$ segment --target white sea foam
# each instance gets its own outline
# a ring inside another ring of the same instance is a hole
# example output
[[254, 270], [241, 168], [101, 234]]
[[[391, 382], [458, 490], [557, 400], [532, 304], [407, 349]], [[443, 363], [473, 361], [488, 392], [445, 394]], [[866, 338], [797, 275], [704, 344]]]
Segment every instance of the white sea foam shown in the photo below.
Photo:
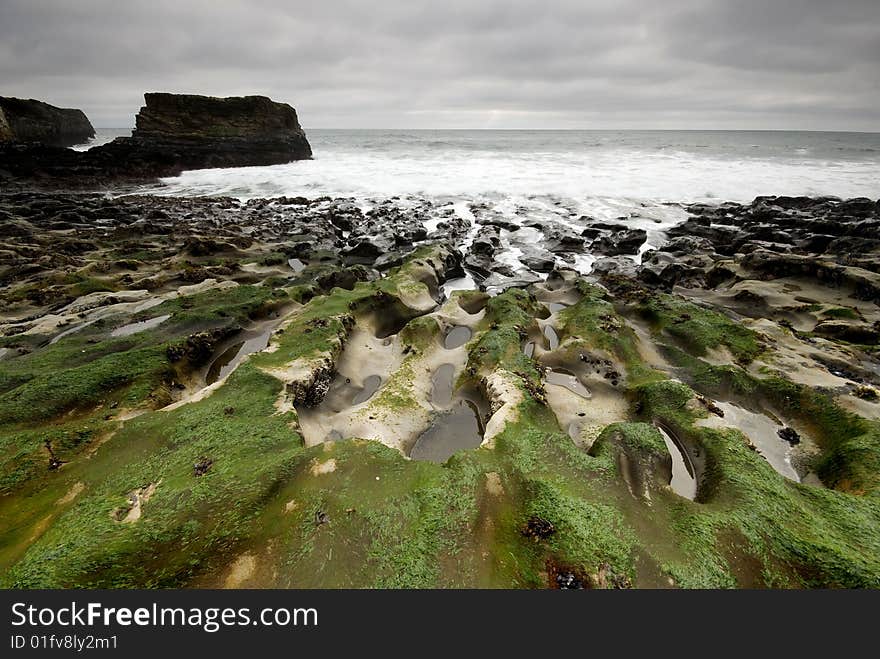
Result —
[[[528, 220], [578, 231], [584, 226], [584, 216], [646, 229], [649, 238], [642, 252], [661, 243], [666, 229], [686, 218], [682, 204], [695, 202], [748, 201], [759, 195], [819, 195], [880, 197], [880, 134], [604, 131], [309, 131], [315, 159], [274, 166], [190, 171], [164, 181], [151, 193], [183, 196], [223, 195], [245, 199], [276, 196], [351, 197], [365, 210], [378, 201], [396, 196], [402, 206], [427, 197], [439, 212], [425, 223], [429, 231], [435, 230], [445, 209], [473, 223], [472, 204], [478, 204], [518, 225]], [[536, 241], [531, 231], [504, 232], [505, 258], [515, 267], [523, 248]], [[574, 259], [576, 269], [587, 271], [595, 260], [590, 255]], [[467, 240], [474, 239], [476, 223]]]
[[[570, 199], [604, 198], [620, 200], [627, 205], [634, 201], [686, 202], [712, 200], [746, 201], [763, 194], [792, 195], [880, 196], [880, 153], [868, 151], [867, 158], [858, 135], [840, 145], [821, 134], [795, 133], [788, 146], [778, 144], [778, 134], [768, 133], [767, 144], [756, 149], [731, 140], [732, 133], [707, 134], [671, 133], [689, 138], [672, 140], [669, 133], [620, 133], [624, 138], [597, 142], [584, 139], [584, 133], [530, 132], [523, 136], [492, 132], [392, 131], [372, 135], [370, 131], [322, 131], [312, 139], [315, 159], [276, 166], [191, 171], [165, 181], [167, 194], [208, 195], [221, 194], [244, 198], [290, 195], [372, 198], [400, 195], [447, 196], [541, 196]], [[805, 139], [822, 140], [813, 148], [804, 147]]]

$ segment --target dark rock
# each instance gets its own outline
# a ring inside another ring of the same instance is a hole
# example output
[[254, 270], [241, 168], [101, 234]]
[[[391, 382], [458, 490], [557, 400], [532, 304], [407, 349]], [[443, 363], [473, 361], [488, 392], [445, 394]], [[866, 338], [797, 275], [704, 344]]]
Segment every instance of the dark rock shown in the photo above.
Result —
[[621, 276], [632, 279], [636, 279], [638, 274], [638, 266], [631, 258], [624, 256], [606, 257], [597, 260], [593, 266], [593, 272], [602, 278], [609, 275]]
[[94, 129], [85, 115], [81, 110], [59, 108], [37, 100], [0, 97], [0, 141], [35, 142], [58, 147], [65, 147], [86, 142], [95, 135]]
[[500, 246], [500, 233], [498, 227], [490, 225], [480, 229], [471, 245], [470, 251], [476, 254], [493, 255]]
[[279, 164], [311, 157], [311, 149], [292, 107], [261, 96], [220, 98], [192, 95], [149, 93], [145, 95], [146, 104], [137, 115], [135, 129], [130, 137], [121, 137], [108, 144], [80, 152], [44, 145], [27, 145], [0, 142], [0, 167], [19, 177], [46, 176], [105, 181], [109, 177], [144, 179], [175, 175], [188, 169]]
[[694, 236], [678, 236], [666, 242], [659, 250], [665, 252], [678, 256], [700, 253], [712, 254], [715, 251], [711, 242], [705, 238]]
[[546, 539], [555, 533], [555, 527], [551, 522], [538, 516], [532, 515], [527, 521], [525, 526], [522, 531], [522, 534], [535, 540]]
[[354, 266], [349, 268], [339, 269], [335, 268], [319, 275], [315, 278], [315, 282], [323, 291], [329, 291], [335, 287], [352, 290], [359, 281], [367, 281], [371, 279], [369, 270], [362, 266]]
[[584, 583], [572, 572], [567, 572], [557, 572], [555, 575], [556, 586], [561, 589], [581, 590], [585, 588]]
[[840, 320], [826, 320], [814, 326], [814, 333], [823, 336], [851, 343], [867, 345], [877, 345], [880, 334], [874, 326], [860, 322]]
[[224, 250], [229, 246], [221, 244], [214, 240], [207, 238], [194, 236], [190, 236], [184, 240], [184, 249], [189, 255], [197, 257], [208, 256]]
[[412, 254], [412, 250], [394, 250], [396, 251], [389, 252], [377, 258], [374, 264], [374, 267], [381, 272], [389, 269], [395, 267], [402, 265], [408, 256]]
[[637, 254], [642, 244], [646, 241], [647, 235], [646, 231], [642, 229], [626, 229], [628, 230], [618, 231], [608, 236], [604, 236], [597, 239], [592, 243], [591, 247], [593, 251], [609, 256], [629, 254], [633, 255]]
[[785, 427], [778, 430], [778, 436], [785, 441], [792, 445], [799, 444], [801, 440], [799, 433], [792, 428], [788, 427]]
[[198, 477], [202, 476], [208, 472], [213, 464], [213, 459], [205, 457], [201, 457], [194, 463], [193, 468], [194, 477]]
[[555, 261], [552, 257], [544, 256], [537, 254], [522, 256], [519, 260], [527, 267], [536, 272], [545, 273], [549, 273], [553, 271], [555, 267]]
[[586, 243], [584, 238], [566, 230], [551, 230], [548, 234], [544, 243], [544, 247], [549, 251], [555, 253], [559, 253], [582, 252]]
[[357, 240], [341, 251], [342, 256], [356, 257], [368, 259], [374, 259], [382, 255], [389, 250], [383, 248], [383, 246], [374, 241], [366, 240]]

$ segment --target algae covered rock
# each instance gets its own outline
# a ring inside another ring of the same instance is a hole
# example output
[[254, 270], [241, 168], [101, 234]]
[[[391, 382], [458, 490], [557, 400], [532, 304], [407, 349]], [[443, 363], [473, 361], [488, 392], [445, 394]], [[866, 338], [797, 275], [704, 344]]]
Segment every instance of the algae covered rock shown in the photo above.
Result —
[[672, 478], [672, 458], [658, 429], [646, 423], [617, 423], [609, 426], [602, 432], [593, 444], [589, 451], [591, 455], [598, 456], [609, 454], [614, 458], [621, 476], [634, 496], [645, 499], [650, 499], [650, 491], [668, 486]]

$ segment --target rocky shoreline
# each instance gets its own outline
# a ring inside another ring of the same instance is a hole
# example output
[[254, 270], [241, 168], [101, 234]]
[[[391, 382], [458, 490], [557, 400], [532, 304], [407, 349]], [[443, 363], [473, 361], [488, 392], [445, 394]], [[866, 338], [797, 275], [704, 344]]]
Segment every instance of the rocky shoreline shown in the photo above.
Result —
[[[3, 132], [0, 125], [0, 180], [6, 185], [24, 185], [24, 189], [32, 188], [35, 182], [50, 187], [93, 189], [122, 182], [143, 183], [192, 169], [280, 164], [312, 157], [311, 148], [293, 107], [261, 96], [219, 98], [195, 95], [160, 93], [146, 93], [145, 103], [135, 118], [135, 128], [130, 137], [120, 137], [107, 144], [82, 151], [76, 151], [62, 147], [85, 141], [85, 132], [65, 140], [52, 139], [56, 134], [69, 135], [67, 113], [78, 113], [88, 127], [88, 137], [94, 136], [94, 130], [80, 110], [61, 110], [36, 101], [2, 99], [3, 103], [29, 104], [52, 109], [42, 131], [30, 130], [30, 123], [20, 122], [22, 129]], [[17, 126], [10, 117], [10, 126]]]
[[25, 143], [37, 142], [57, 147], [66, 147], [83, 143], [95, 136], [95, 130], [83, 112], [78, 109], [59, 108], [34, 99], [21, 99], [9, 97], [0, 97], [0, 142], [13, 141]]
[[[180, 198], [25, 190], [0, 195], [0, 518], [0, 584], [7, 587], [327, 586], [684, 587], [877, 587], [880, 583], [880, 362], [877, 355], [880, 285], [880, 202], [864, 199], [762, 197], [749, 204], [692, 205], [656, 245], [630, 224], [579, 218], [578, 228], [511, 222], [472, 202], [468, 219], [427, 199], [387, 199], [366, 209], [351, 199]], [[504, 236], [524, 230], [537, 232], [513, 262], [504, 255]], [[588, 273], [582, 257], [596, 258]]]

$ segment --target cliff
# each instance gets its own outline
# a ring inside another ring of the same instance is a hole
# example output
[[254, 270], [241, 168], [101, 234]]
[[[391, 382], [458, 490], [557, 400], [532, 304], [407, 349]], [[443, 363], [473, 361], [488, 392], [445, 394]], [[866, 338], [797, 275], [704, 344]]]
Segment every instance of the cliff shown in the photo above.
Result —
[[0, 141], [37, 142], [53, 146], [69, 146], [85, 142], [95, 135], [95, 131], [85, 114], [80, 109], [71, 109], [59, 108], [37, 100], [6, 97], [0, 97]]
[[136, 127], [130, 138], [120, 138], [102, 148], [109, 153], [124, 155], [129, 167], [149, 170], [154, 164], [171, 173], [189, 169], [279, 164], [311, 157], [311, 148], [298, 121], [296, 111], [288, 104], [275, 102], [263, 96], [217, 98], [204, 96], [161, 93], [146, 93], [145, 101], [136, 118]]
[[264, 96], [231, 97], [227, 98], [161, 93], [146, 93], [145, 101], [136, 118], [136, 127], [131, 136], [118, 138], [111, 143], [80, 152], [40, 145], [25, 145], [13, 142], [0, 143], [0, 175], [4, 170], [14, 177], [58, 177], [88, 179], [99, 183], [102, 179], [123, 178], [146, 179], [175, 175], [184, 170], [195, 169], [279, 164], [311, 157], [311, 149], [294, 109], [288, 104], [275, 102]]

